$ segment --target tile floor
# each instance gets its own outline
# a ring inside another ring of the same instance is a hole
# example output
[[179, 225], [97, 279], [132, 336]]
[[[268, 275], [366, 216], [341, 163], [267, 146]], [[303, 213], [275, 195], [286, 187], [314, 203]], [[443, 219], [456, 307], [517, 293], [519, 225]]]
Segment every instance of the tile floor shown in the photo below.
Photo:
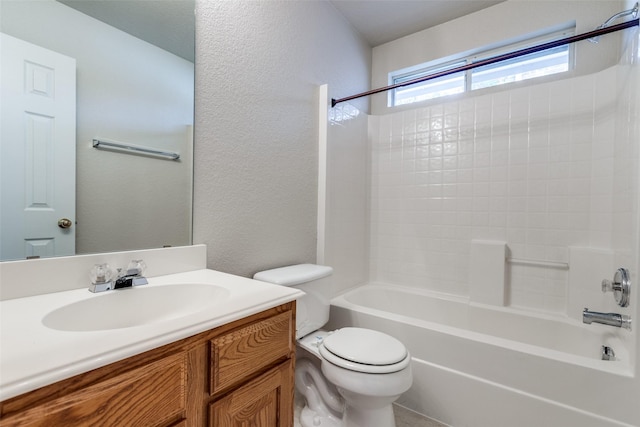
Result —
[[394, 404], [394, 412], [396, 423], [396, 427], [447, 427], [446, 425], [425, 417], [417, 413], [400, 406]]

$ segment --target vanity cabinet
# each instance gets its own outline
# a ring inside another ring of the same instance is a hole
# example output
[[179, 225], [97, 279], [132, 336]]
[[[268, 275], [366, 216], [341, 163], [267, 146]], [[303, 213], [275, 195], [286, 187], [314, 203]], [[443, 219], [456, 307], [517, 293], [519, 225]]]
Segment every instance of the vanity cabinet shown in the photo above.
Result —
[[131, 426], [202, 427], [207, 426], [226, 427], [246, 425], [265, 427], [293, 427], [294, 362], [295, 354], [295, 302], [291, 302], [231, 323], [24, 394], [0, 403], [0, 426]]

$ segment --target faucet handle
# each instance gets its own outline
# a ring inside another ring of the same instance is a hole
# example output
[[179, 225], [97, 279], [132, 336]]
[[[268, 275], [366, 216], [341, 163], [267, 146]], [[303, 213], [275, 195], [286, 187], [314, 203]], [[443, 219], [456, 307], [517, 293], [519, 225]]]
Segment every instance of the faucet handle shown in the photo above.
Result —
[[127, 266], [126, 275], [131, 275], [142, 276], [145, 274], [146, 270], [146, 263], [141, 259], [139, 260], [131, 260]]
[[90, 279], [92, 284], [105, 283], [109, 282], [113, 279], [114, 273], [113, 269], [106, 263], [101, 264], [95, 264], [92, 268], [90, 272]]
[[89, 286], [89, 291], [94, 292], [101, 292], [112, 289], [114, 286], [112, 281], [114, 280], [114, 271], [108, 264], [104, 263], [105, 264], [95, 264], [90, 271], [90, 275], [89, 273], [91, 283]]
[[626, 307], [629, 305], [631, 286], [628, 269], [623, 268], [619, 268], [616, 272], [612, 281], [610, 280], [604, 279], [601, 284], [602, 292], [613, 292], [616, 301], [620, 307]]

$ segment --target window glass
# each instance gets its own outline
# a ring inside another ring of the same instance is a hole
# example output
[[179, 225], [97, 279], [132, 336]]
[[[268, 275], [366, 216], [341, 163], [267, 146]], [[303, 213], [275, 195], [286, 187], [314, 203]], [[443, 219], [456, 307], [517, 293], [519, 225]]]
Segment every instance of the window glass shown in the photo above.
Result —
[[[423, 82], [397, 88], [394, 92], [394, 105], [400, 105], [407, 104], [463, 92], [465, 91], [465, 71], [437, 78]], [[405, 82], [464, 65], [465, 61], [444, 66], [428, 68], [417, 73], [411, 73], [400, 76], [393, 79], [393, 84], [403, 83]]]
[[[561, 73], [571, 69], [573, 48], [570, 44], [557, 47], [488, 65], [460, 72], [397, 88], [392, 91], [389, 100], [389, 106], [398, 106], [465, 92]], [[399, 71], [390, 75], [390, 84], [400, 84], [444, 71], [449, 70], [514, 51], [567, 37], [574, 33], [574, 28], [553, 33], [504, 46], [498, 49], [487, 50], [479, 54], [461, 58], [454, 62], [442, 63], [427, 67], [413, 67], [411, 72]]]
[[479, 67], [471, 70], [471, 90], [473, 90], [550, 75], [567, 71], [569, 70], [569, 45], [559, 47], [523, 56], [482, 67]]

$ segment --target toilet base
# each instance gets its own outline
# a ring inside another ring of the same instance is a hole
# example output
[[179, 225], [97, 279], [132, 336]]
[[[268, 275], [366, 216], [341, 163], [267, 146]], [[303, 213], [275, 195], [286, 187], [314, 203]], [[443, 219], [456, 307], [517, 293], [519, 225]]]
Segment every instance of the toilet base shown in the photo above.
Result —
[[352, 407], [347, 407], [344, 416], [344, 420], [336, 418], [330, 415], [328, 416], [316, 412], [309, 408], [304, 401], [303, 396], [296, 396], [299, 401], [296, 410], [296, 418], [295, 427], [396, 427], [394, 414], [392, 404], [384, 408], [360, 410]]
[[324, 416], [314, 411], [307, 406], [305, 406], [300, 413], [300, 423], [301, 427], [343, 427], [344, 425], [342, 421], [330, 415], [328, 416]]

